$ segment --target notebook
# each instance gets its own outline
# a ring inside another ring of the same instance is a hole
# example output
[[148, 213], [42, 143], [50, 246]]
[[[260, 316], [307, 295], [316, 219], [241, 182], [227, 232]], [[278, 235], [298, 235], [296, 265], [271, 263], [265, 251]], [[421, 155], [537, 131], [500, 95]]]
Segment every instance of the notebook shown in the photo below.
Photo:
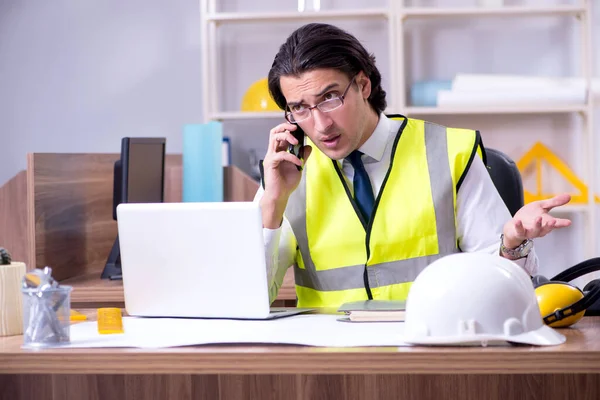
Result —
[[128, 315], [147, 317], [178, 317], [244, 319], [268, 319], [284, 317], [310, 311], [310, 309], [270, 307], [261, 213], [258, 202], [190, 202], [186, 203], [122, 203], [117, 208], [118, 233], [120, 249], [125, 306]]
[[358, 301], [345, 303], [337, 309], [340, 312], [344, 312], [347, 316], [346, 320], [352, 322], [393, 322], [404, 321], [406, 301], [382, 300], [365, 300], [363, 301]]

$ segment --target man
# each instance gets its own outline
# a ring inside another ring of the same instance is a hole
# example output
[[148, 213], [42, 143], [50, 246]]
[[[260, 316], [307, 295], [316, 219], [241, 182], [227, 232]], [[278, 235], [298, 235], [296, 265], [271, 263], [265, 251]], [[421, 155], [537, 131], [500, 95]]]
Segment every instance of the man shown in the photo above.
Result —
[[[271, 299], [275, 297], [288, 267], [293, 264], [299, 307], [337, 307], [344, 302], [367, 299], [405, 299], [412, 281], [432, 260], [456, 252], [490, 252], [513, 260], [532, 275], [537, 269], [537, 258], [532, 248], [532, 239], [544, 236], [554, 229], [569, 226], [570, 220], [553, 218], [547, 211], [570, 202], [568, 194], [526, 205], [512, 218], [491, 180], [484, 163], [485, 152], [477, 131], [448, 128], [402, 116], [388, 117], [383, 114], [387, 102], [375, 60], [353, 36], [331, 25], [308, 24], [295, 31], [280, 48], [269, 73], [269, 90], [276, 103], [284, 110], [287, 121], [271, 129], [267, 154], [263, 162], [263, 181], [255, 199], [261, 204]], [[300, 128], [305, 132], [306, 142], [301, 159], [287, 151], [289, 146], [299, 144], [292, 132]]]

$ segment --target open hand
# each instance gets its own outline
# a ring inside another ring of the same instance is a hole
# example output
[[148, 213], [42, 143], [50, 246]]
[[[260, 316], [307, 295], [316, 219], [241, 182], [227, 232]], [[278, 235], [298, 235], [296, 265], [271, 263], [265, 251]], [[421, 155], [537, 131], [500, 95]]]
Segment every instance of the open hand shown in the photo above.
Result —
[[527, 239], [532, 239], [542, 237], [546, 235], [555, 229], [567, 227], [571, 225], [571, 220], [562, 218], [556, 218], [549, 214], [550, 210], [567, 204], [571, 199], [570, 195], [566, 194], [562, 194], [549, 199], [532, 202], [523, 206], [515, 215], [511, 220], [506, 223], [503, 229], [504, 237], [504, 245], [508, 248], [515, 248]]

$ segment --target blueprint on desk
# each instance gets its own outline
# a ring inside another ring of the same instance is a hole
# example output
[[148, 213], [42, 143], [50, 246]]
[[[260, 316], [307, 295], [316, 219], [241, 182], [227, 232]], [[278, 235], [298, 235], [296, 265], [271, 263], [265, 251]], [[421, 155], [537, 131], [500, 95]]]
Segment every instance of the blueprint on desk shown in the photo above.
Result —
[[124, 334], [98, 334], [97, 323], [93, 321], [79, 323], [71, 326], [71, 343], [60, 347], [81, 348], [120, 347], [159, 348], [209, 344], [286, 344], [333, 347], [386, 346], [407, 346], [403, 341], [404, 322], [385, 322], [357, 323], [341, 322], [341, 315], [307, 314], [272, 320], [185, 319], [171, 318], [147, 318], [123, 317]]

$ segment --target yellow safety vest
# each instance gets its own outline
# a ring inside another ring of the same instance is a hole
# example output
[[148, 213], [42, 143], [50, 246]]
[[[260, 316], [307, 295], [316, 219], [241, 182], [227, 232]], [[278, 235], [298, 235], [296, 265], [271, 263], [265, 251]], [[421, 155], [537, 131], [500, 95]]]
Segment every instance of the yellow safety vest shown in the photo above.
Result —
[[403, 121], [393, 144], [391, 162], [375, 203], [371, 221], [364, 221], [347, 186], [337, 162], [328, 157], [313, 145], [311, 155], [305, 165], [301, 182], [289, 199], [285, 214], [292, 228], [298, 244], [294, 268], [298, 307], [337, 307], [345, 302], [369, 299], [406, 299], [411, 283], [423, 269], [437, 258], [459, 251], [456, 234], [456, 197], [457, 191], [476, 153], [486, 160], [479, 133], [472, 130], [449, 128], [419, 120], [397, 116], [391, 118]]

